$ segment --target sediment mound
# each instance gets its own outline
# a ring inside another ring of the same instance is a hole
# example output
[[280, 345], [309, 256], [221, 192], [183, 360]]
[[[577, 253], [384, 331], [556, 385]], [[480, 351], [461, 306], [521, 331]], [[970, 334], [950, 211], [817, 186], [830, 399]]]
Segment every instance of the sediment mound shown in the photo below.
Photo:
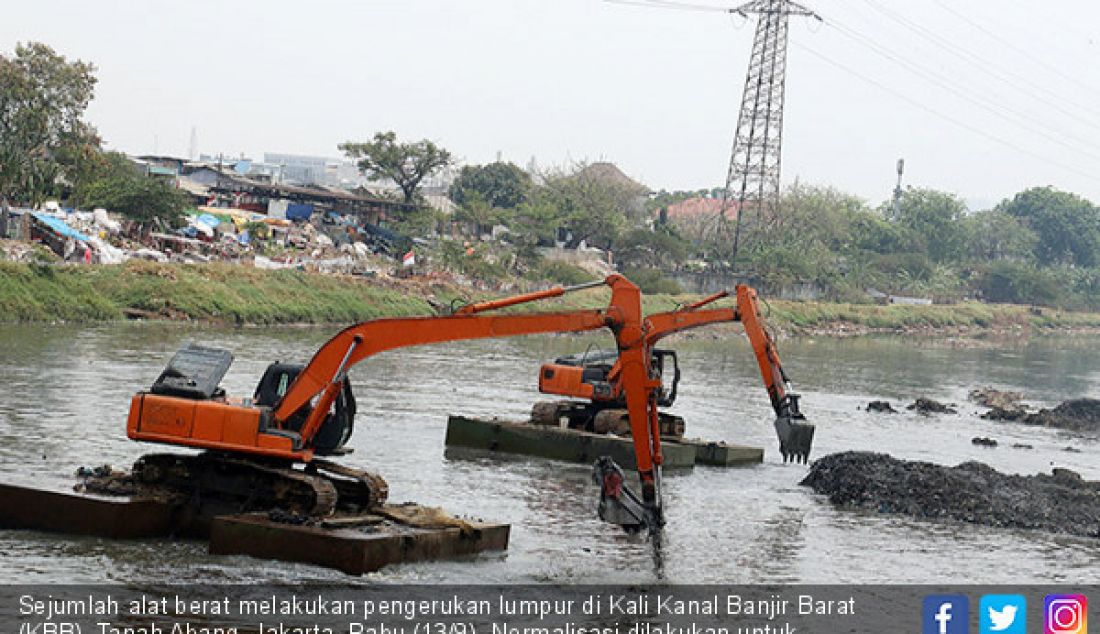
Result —
[[1043, 409], [1036, 413], [1027, 416], [1021, 421], [1027, 424], [1047, 426], [1076, 431], [1100, 431], [1100, 400], [1084, 398], [1064, 402], [1052, 409]]
[[984, 387], [971, 390], [968, 395], [969, 399], [981, 406], [996, 409], [1011, 410], [1022, 409], [1023, 394], [1016, 392], [999, 390], [991, 387]]
[[865, 409], [869, 412], [878, 413], [884, 413], [895, 414], [899, 412], [887, 401], [876, 400], [868, 403]]
[[1004, 474], [982, 463], [967, 462], [952, 468], [930, 463], [899, 460], [884, 454], [865, 452], [845, 452], [824, 457], [813, 463], [810, 472], [801, 483], [828, 497], [836, 505], [874, 509], [884, 513], [896, 513], [924, 519], [951, 519], [990, 526], [1047, 530], [1053, 532], [1100, 538], [1100, 482], [1085, 481], [1076, 472], [1056, 468], [1051, 475], [1020, 476]]
[[933, 414], [957, 414], [957, 410], [954, 409], [954, 405], [947, 405], [928, 398], [920, 397], [907, 407], [908, 410], [914, 410], [919, 414], [927, 416]]

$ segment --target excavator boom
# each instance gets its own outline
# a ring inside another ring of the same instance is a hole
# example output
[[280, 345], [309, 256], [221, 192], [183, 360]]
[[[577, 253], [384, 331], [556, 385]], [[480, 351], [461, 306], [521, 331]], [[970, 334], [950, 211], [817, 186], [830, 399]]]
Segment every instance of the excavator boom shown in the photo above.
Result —
[[[640, 290], [623, 276], [612, 275], [600, 282], [565, 288], [558, 288], [462, 307], [451, 316], [370, 320], [345, 329], [326, 342], [305, 366], [281, 375], [286, 389], [271, 404], [233, 403], [211, 390], [195, 396], [193, 387], [178, 393], [141, 392], [133, 398], [127, 429], [130, 439], [214, 450], [219, 455], [244, 454], [254, 461], [246, 464], [231, 463], [234, 469], [250, 469], [249, 473], [270, 472], [269, 461], [306, 463], [343, 476], [338, 466], [315, 458], [317, 440], [339, 414], [341, 399], [347, 400], [347, 374], [358, 363], [378, 353], [404, 347], [453, 341], [544, 333], [589, 331], [607, 327], [615, 334], [622, 368], [624, 391], [631, 422], [647, 524], [660, 512], [659, 488], [661, 452], [654, 391], [661, 383], [651, 377], [645, 334], [642, 326]], [[304, 484], [296, 489], [302, 505], [323, 511], [338, 503], [338, 494], [352, 486], [371, 490], [356, 497], [377, 502], [385, 486], [353, 473], [358, 482], [339, 481], [319, 483], [299, 472], [282, 470], [283, 482]], [[597, 285], [609, 285], [612, 294], [607, 309], [525, 314], [481, 314], [489, 311], [556, 296]], [[232, 460], [182, 461], [172, 456], [157, 456], [143, 464], [144, 475], [162, 482], [172, 478], [185, 481], [198, 472], [205, 475], [226, 470]], [[169, 379], [180, 386], [197, 385], [184, 369], [172, 368]], [[326, 447], [326, 453], [339, 453], [350, 434], [350, 424], [334, 446]]]
[[[647, 347], [652, 353], [659, 341], [672, 334], [711, 324], [726, 322], [741, 322], [752, 346], [766, 391], [776, 416], [776, 428], [784, 461], [790, 460], [806, 462], [811, 449], [814, 427], [806, 422], [798, 407], [798, 395], [792, 392], [772, 337], [766, 329], [755, 290], [746, 285], [738, 285], [735, 290], [736, 307], [710, 307], [715, 302], [731, 295], [725, 290], [674, 310], [650, 315], [643, 322]], [[598, 396], [601, 402], [614, 403], [622, 398], [622, 362], [619, 358], [607, 373], [606, 380], [594, 383], [585, 381], [585, 368], [547, 364], [540, 374], [540, 388], [545, 392], [592, 400]], [[661, 385], [655, 389], [660, 393]]]

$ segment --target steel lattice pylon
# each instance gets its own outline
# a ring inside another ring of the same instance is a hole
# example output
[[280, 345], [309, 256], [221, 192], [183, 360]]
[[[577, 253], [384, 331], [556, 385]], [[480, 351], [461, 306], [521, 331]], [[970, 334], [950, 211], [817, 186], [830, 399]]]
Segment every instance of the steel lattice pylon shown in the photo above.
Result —
[[773, 212], [779, 196], [783, 113], [789, 16], [794, 15], [822, 19], [810, 9], [789, 0], [755, 0], [730, 11], [745, 16], [752, 14], [759, 16], [743, 94], [719, 219], [720, 231], [728, 235], [728, 213], [736, 202], [736, 217], [730, 265], [734, 264], [740, 237], [742, 218], [749, 213], [757, 221]]

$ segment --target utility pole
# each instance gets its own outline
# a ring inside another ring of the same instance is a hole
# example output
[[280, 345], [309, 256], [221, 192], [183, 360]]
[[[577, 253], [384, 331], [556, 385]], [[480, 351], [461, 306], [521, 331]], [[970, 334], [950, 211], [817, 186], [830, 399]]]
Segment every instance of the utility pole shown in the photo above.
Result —
[[731, 269], [735, 264], [743, 215], [751, 211], [757, 222], [773, 213], [779, 198], [783, 117], [789, 16], [809, 17], [821, 21], [821, 17], [805, 6], [789, 0], [755, 0], [728, 11], [746, 17], [753, 15], [758, 16], [752, 52], [748, 68], [720, 213], [719, 225], [726, 228], [730, 209], [736, 203], [736, 218], [730, 262]]
[[900, 215], [900, 203], [903, 192], [902, 185], [902, 181], [905, 163], [904, 158], [899, 158], [897, 162], [897, 183], [893, 192], [892, 211], [892, 220], [897, 220]]

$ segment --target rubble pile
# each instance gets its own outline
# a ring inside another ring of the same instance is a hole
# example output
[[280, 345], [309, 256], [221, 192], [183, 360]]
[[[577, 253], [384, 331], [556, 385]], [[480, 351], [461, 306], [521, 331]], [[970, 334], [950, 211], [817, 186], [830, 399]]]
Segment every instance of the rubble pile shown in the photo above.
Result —
[[1034, 529], [1091, 537], [1100, 537], [1100, 482], [1083, 480], [1078, 473], [1064, 469], [1054, 469], [1052, 474], [1039, 474], [1031, 476], [1007, 475], [979, 462], [967, 462], [952, 468], [925, 462], [899, 460], [885, 454], [865, 452], [845, 452], [826, 456], [816, 461], [801, 484], [829, 497], [830, 502], [843, 507], [869, 509], [882, 513], [900, 514], [922, 519], [947, 519], [995, 527]]

